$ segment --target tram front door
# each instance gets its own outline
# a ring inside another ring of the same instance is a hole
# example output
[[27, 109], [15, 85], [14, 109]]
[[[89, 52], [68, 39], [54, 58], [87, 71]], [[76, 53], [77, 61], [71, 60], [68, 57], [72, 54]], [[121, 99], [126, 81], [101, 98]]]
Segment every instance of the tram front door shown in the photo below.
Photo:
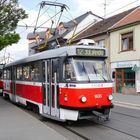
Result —
[[45, 78], [44, 88], [43, 105], [43, 113], [47, 115], [54, 116], [52, 117], [57, 117], [58, 119], [59, 115], [59, 111], [58, 100], [58, 94], [59, 96], [58, 91], [59, 91], [58, 86], [59, 69], [59, 64], [57, 59], [50, 59], [52, 60], [48, 60], [44, 62], [44, 68], [45, 76], [44, 74]]

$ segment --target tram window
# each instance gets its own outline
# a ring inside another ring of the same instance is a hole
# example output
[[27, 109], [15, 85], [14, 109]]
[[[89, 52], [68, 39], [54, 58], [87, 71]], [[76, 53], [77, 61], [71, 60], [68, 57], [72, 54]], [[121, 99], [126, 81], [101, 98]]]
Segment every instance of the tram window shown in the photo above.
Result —
[[31, 80], [35, 81], [39, 81], [40, 77], [39, 68], [39, 64], [36, 62], [35, 62], [31, 64], [30, 67], [30, 74]]
[[47, 61], [47, 81], [49, 84], [50, 80], [50, 69], [49, 64], [50, 66], [49, 61]]
[[4, 76], [3, 74], [4, 78], [5, 80], [7, 76], [7, 71], [5, 69], [4, 72]]
[[45, 81], [45, 63], [43, 61], [42, 66], [42, 81]]
[[17, 67], [16, 72], [16, 79], [18, 80], [22, 80], [22, 67], [20, 66], [21, 67]]
[[30, 74], [30, 67], [28, 66], [24, 66], [23, 69], [23, 80], [31, 80], [30, 77], [31, 79]]
[[0, 78], [2, 78], [2, 71], [0, 71]]
[[34, 62], [30, 64], [28, 64], [23, 66], [23, 69], [21, 66], [17, 67], [16, 72], [16, 79], [19, 80], [35, 81], [39, 81], [40, 77], [39, 66], [40, 66], [38, 62]]
[[55, 60], [52, 60], [52, 82], [54, 82], [55, 74], [56, 72], [56, 79], [58, 83], [59, 77], [59, 71], [58, 73], [59, 69], [59, 63], [57, 59], [53, 59]]
[[10, 74], [10, 70], [8, 68], [7, 73], [7, 79], [10, 79], [11, 78]]
[[67, 80], [65, 81], [71, 81], [69, 80], [75, 81], [76, 79], [75, 72], [74, 74], [74, 69], [71, 63], [71, 59], [70, 59], [66, 61], [63, 67], [63, 78]]
[[11, 76], [10, 75], [10, 70], [9, 69], [5, 69], [4, 72], [4, 76], [3, 74], [4, 78], [5, 79], [10, 80]]

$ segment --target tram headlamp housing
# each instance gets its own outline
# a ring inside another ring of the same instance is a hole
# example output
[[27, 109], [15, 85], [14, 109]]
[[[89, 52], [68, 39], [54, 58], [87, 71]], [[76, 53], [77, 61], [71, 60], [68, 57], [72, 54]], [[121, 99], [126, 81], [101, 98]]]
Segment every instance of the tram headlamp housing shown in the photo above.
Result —
[[110, 94], [108, 97], [108, 98], [110, 101], [113, 100], [113, 95]]
[[87, 101], [87, 98], [84, 96], [81, 97], [81, 102], [84, 103]]

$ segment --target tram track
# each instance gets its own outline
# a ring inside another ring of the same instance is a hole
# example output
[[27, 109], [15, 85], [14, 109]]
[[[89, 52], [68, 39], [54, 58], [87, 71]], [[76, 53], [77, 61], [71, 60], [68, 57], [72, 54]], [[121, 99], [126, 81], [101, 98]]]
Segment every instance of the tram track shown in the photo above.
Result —
[[[74, 123], [71, 125], [65, 124], [67, 123], [62, 123], [48, 119], [42, 120], [39, 115], [39, 114], [32, 112], [34, 111], [28, 110], [24, 107], [19, 105], [16, 105], [21, 109], [34, 117], [46, 125], [57, 131], [58, 129], [58, 127], [56, 130], [55, 127], [56, 124], [59, 128], [59, 129], [63, 128], [68, 132], [70, 132], [74, 134], [75, 135], [81, 139], [79, 140], [91, 140], [91, 137], [84, 133], [81, 132], [83, 131], [78, 131], [76, 128], [76, 126], [79, 122], [75, 124]], [[110, 123], [102, 122], [98, 122], [100, 121], [94, 120], [89, 119], [85, 121], [88, 121], [86, 122], [92, 125], [93, 123], [93, 127], [94, 129], [94, 125], [102, 126], [106, 128], [108, 128], [115, 131], [131, 137], [136, 139], [140, 140], [140, 137], [135, 135], [132, 134], [134, 133], [129, 133], [120, 129], [118, 129], [110, 125]], [[114, 113], [127, 116], [138, 119], [140, 119], [139, 117], [136, 117], [132, 115], [129, 115], [127, 114], [114, 111], [111, 111]], [[113, 117], [112, 120], [114, 120]], [[61, 133], [62, 135], [64, 134], [62, 133]], [[88, 124], [87, 127], [88, 129]], [[86, 129], [86, 126], [85, 127]]]
[[[55, 122], [55, 123], [61, 127], [62, 127], [68, 131], [79, 137], [84, 140], [91, 140], [91, 139], [83, 134], [82, 135], [79, 131], [78, 133], [73, 127], [72, 129], [70, 124], [69, 126], [68, 124], [66, 125], [65, 123], [63, 124], [59, 122]], [[88, 121], [101, 126], [108, 128], [121, 133], [126, 135], [137, 139], [140, 140], [140, 137], [138, 137], [134, 135], [121, 130], [115, 128], [111, 126], [106, 125], [104, 122], [97, 122], [97, 119], [96, 121], [94, 120], [86, 120]], [[27, 112], [34, 117], [43, 123], [48, 126], [48, 123], [48, 122], [52, 124], [54, 124], [54, 122], [55, 121], [53, 121], [49, 119], [49, 121], [46, 119], [42, 121], [40, 118], [39, 114], [33, 112], [25, 109], [25, 108], [23, 108], [25, 112], [26, 111]], [[54, 126], [53, 128], [51, 124], [51, 126], [49, 125], [51, 127], [54, 129]], [[75, 125], [72, 125], [72, 127], [73, 126]], [[120, 112], [119, 114], [121, 114]]]
[[[113, 130], [121, 133], [126, 135], [137, 139], [140, 140], [140, 137], [134, 135], [124, 131], [118, 129], [112, 126], [107, 125], [105, 122], [99, 122], [98, 120], [94, 121], [96, 120], [90, 120], [88, 119], [87, 121], [94, 123], [94, 124], [102, 126]], [[81, 134], [81, 133], [77, 131], [73, 128], [74, 124], [72, 126], [67, 124], [68, 125], [64, 124], [60, 123], [62, 124], [58, 123], [57, 124], [70, 132], [76, 135], [84, 140], [91, 140], [91, 139], [83, 134]], [[128, 116], [133, 118], [140, 119], [139, 117], [135, 117], [131, 115], [121, 113], [115, 112], [117, 114]], [[43, 123], [47, 125], [46, 123], [48, 122], [46, 121]], [[113, 112], [114, 114], [114, 111]], [[39, 115], [38, 116], [39, 118]]]
[[99, 124], [100, 126], [104, 126], [104, 127], [112, 129], [116, 131], [124, 134], [137, 139], [140, 139], [140, 137], [138, 137], [134, 135], [123, 131], [115, 128], [111, 126], [109, 126], [105, 124], [98, 122], [93, 121], [95, 120], [88, 120], [95, 123], [93, 124]]
[[[39, 118], [39, 120], [44, 123], [44, 124], [48, 126], [48, 122], [50, 123], [50, 121], [52, 125], [53, 124], [55, 123], [56, 126], [56, 124], [60, 126], [58, 127], [61, 127], [62, 129], [62, 127], [69, 132], [70, 132], [79, 137], [80, 138], [82, 139], [80, 140], [92, 140], [88, 137], [87, 137], [84, 135], [78, 132], [70, 127], [72, 124], [72, 127], [74, 123], [60, 122], [57, 121], [57, 122], [54, 120], [50, 120], [49, 118], [49, 121], [46, 121], [47, 120], [45, 117], [45, 121], [40, 120]], [[50, 127], [54, 129], [54, 126], [53, 128], [51, 124], [51, 127], [49, 124]], [[73, 138], [71, 139], [73, 140]]]
[[[55, 128], [51, 126], [55, 123], [55, 125], [59, 125], [59, 127], [62, 127], [66, 130], [81, 138], [81, 140], [91, 140], [91, 139], [85, 136], [80, 133], [79, 133], [73, 129], [68, 126], [69, 125], [71, 124], [66, 124], [66, 122], [63, 122], [63, 125], [62, 122], [60, 122], [46, 118], [41, 118], [39, 114], [33, 111], [28, 110], [23, 106], [19, 107], [24, 111], [28, 113], [43, 123], [48, 126], [48, 124], [51, 128], [55, 129]], [[50, 125], [51, 122], [52, 125]]]
[[84, 140], [89, 140], [91, 139], [83, 135], [72, 129], [70, 127], [64, 126], [65, 129], [71, 132], [80, 137]]
[[127, 114], [115, 111], [111, 111], [111, 113], [119, 114], [122, 115], [134, 118], [139, 119], [140, 119], [140, 117]]
[[[63, 124], [60, 122], [46, 118], [41, 118], [39, 114], [38, 113], [33, 111], [34, 110], [28, 109], [26, 109], [28, 108], [20, 104], [15, 104], [9, 100], [4, 100], [8, 102], [9, 102], [14, 105], [18, 107], [18, 108], [34, 117], [41, 122], [46, 125], [51, 127], [52, 129], [56, 129], [55, 128], [51, 126], [53, 125], [56, 124], [54, 125], [59, 125], [59, 127], [62, 127], [69, 132], [70, 132], [79, 137], [80, 138], [82, 138], [79, 140], [91, 140], [89, 138], [83, 135], [72, 129], [68, 127], [68, 124], [64, 123]], [[49, 124], [51, 123], [52, 125]]]

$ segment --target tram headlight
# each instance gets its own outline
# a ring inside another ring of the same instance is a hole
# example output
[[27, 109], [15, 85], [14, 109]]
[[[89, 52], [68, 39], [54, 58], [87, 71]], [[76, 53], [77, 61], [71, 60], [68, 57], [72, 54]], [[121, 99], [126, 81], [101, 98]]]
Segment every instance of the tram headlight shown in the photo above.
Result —
[[109, 95], [108, 98], [110, 101], [113, 100], [113, 95]]
[[85, 103], [87, 100], [88, 99], [84, 96], [81, 97], [81, 102]]

